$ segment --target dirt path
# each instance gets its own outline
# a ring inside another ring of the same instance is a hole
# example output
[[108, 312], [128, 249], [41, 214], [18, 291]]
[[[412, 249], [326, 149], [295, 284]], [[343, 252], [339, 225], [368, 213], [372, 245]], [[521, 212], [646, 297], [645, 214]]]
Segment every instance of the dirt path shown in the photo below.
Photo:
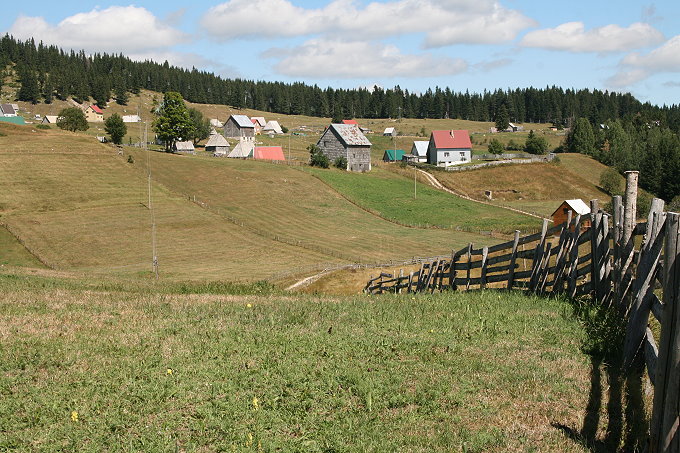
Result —
[[518, 209], [500, 205], [495, 204], [475, 199], [463, 194], [457, 192], [446, 187], [433, 175], [421, 169], [416, 169], [422, 174], [423, 174], [430, 184], [437, 189], [442, 190], [451, 194], [458, 197], [474, 202], [482, 204], [496, 207], [522, 214], [541, 219], [545, 219], [538, 215], [525, 211]]

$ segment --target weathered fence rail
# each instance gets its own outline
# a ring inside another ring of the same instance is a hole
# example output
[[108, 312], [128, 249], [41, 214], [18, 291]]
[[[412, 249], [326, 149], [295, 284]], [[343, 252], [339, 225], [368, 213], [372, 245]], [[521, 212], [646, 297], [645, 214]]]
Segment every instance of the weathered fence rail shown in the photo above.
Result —
[[[680, 266], [680, 214], [664, 212], [663, 200], [653, 199], [647, 222], [636, 223], [637, 172], [628, 172], [625, 205], [622, 197], [614, 197], [611, 215], [600, 210], [596, 199], [591, 202], [591, 214], [583, 217], [569, 213], [567, 223], [549, 228], [546, 219], [540, 232], [522, 237], [516, 230], [513, 240], [495, 245], [476, 248], [472, 243], [448, 256], [421, 263], [419, 268], [393, 275], [385, 272], [368, 281], [364, 291], [370, 293], [433, 293], [439, 291], [493, 288], [504, 289], [520, 288], [535, 293], [565, 294], [572, 298], [587, 295], [621, 313], [627, 323], [623, 362], [626, 372], [645, 367], [654, 389], [649, 452], [680, 452]], [[661, 331], [657, 339], [654, 331]]]

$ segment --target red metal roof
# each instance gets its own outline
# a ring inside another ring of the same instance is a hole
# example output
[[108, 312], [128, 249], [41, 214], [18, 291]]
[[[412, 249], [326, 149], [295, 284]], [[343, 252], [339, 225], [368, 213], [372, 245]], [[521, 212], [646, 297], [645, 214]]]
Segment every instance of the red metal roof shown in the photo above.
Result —
[[436, 130], [431, 132], [434, 139], [435, 148], [439, 149], [471, 149], [472, 147], [471, 141], [467, 130]]
[[91, 107], [93, 111], [99, 114], [103, 114], [102, 110], [96, 105], [92, 104], [94, 105], [90, 105], [90, 109]]
[[255, 147], [254, 152], [254, 159], [274, 160], [283, 161], [285, 160], [284, 154], [281, 146], [262, 146], [260, 147]]
[[358, 125], [357, 121], [355, 120], [342, 120], [342, 124]]

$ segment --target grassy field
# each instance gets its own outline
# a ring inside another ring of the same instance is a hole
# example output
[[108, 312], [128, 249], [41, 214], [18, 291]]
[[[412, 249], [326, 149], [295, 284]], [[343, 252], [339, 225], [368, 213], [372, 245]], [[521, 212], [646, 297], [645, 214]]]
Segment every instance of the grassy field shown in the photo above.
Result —
[[44, 267], [42, 263], [34, 256], [5, 228], [0, 225], [0, 267], [5, 266], [34, 267]]
[[377, 167], [371, 173], [372, 177], [368, 180], [360, 175], [337, 170], [309, 169], [313, 174], [356, 203], [383, 217], [404, 224], [418, 226], [433, 226], [452, 229], [459, 228], [477, 230], [490, 230], [508, 233], [518, 229], [536, 228], [540, 226], [540, 220], [535, 218], [505, 210], [492, 206], [481, 205], [443, 192], [421, 183], [414, 191], [414, 180]]
[[[187, 451], [546, 451], [587, 452], [589, 439], [572, 438], [564, 432], [581, 432], [585, 417], [598, 416], [592, 441], [603, 443], [611, 435], [606, 420], [614, 415], [604, 396], [587, 391], [609, 386], [604, 375], [595, 386], [591, 358], [583, 352], [588, 340], [587, 331], [572, 315], [572, 308], [563, 301], [498, 292], [456, 293], [431, 296], [341, 297], [288, 296], [255, 286], [205, 293], [200, 288], [68, 281], [53, 278], [0, 274], [0, 431], [0, 448], [16, 451], [54, 450]], [[592, 415], [593, 397], [604, 401]]]

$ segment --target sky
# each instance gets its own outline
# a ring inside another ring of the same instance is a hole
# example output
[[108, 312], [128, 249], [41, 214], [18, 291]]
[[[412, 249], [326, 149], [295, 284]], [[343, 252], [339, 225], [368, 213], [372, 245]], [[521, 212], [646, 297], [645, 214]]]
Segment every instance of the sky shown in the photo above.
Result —
[[642, 101], [660, 105], [680, 104], [680, 1], [574, 0], [567, 2], [540, 2], [525, 0], [338, 0], [322, 1], [294, 0], [185, 0], [141, 1], [134, 3], [102, 1], [94, 3], [73, 0], [20, 2], [1, 0], [0, 32], [22, 40], [30, 38], [67, 49], [123, 54], [135, 60], [148, 59], [213, 72], [224, 77], [316, 84], [323, 88], [395, 87], [420, 93], [435, 86], [480, 93], [486, 90], [553, 86], [629, 92]]

